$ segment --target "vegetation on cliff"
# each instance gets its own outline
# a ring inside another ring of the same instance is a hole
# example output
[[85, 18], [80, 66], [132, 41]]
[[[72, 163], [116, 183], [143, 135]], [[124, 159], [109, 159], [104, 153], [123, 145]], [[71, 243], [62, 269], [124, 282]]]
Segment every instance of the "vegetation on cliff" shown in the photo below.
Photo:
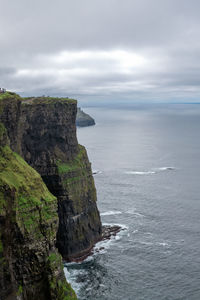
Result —
[[[43, 300], [73, 300], [77, 299], [75, 294], [71, 287], [66, 281], [64, 275], [61, 257], [58, 253], [55, 247], [57, 228], [58, 230], [57, 198], [51, 194], [42, 180], [41, 176], [30, 166], [27, 164], [21, 156], [10, 149], [11, 142], [7, 135], [10, 129], [8, 120], [12, 117], [12, 112], [19, 115], [19, 111], [15, 111], [17, 107], [16, 102], [21, 98], [13, 93], [5, 93], [0, 95], [0, 117], [5, 123], [0, 122], [0, 299], [6, 299], [10, 297], [13, 299], [34, 300], [38, 299]], [[13, 124], [17, 119], [13, 118]]]
[[65, 102], [76, 104], [77, 102], [77, 100], [66, 97], [53, 97], [45, 96], [41, 96], [39, 97], [29, 97], [21, 98], [24, 104], [36, 104], [34, 105], [41, 104], [48, 104], [63, 103], [67, 103]]
[[[57, 246], [59, 251], [65, 260], [69, 261], [84, 255], [89, 252], [91, 248], [101, 237], [101, 222], [96, 202], [96, 191], [91, 169], [91, 165], [88, 159], [86, 151], [83, 146], [78, 145], [76, 134], [76, 117], [77, 107], [76, 102], [66, 98], [65, 100], [61, 99], [53, 98], [49, 101], [48, 97], [39, 98], [23, 101], [22, 111], [23, 133], [20, 133], [23, 147], [19, 150], [24, 159], [40, 174], [51, 193], [57, 197], [58, 203], [59, 226], [57, 236]], [[19, 132], [22, 131], [20, 127]]]
[[[62, 201], [60, 204], [64, 206], [64, 212], [67, 207], [64, 205], [68, 205], [68, 214], [67, 220], [68, 224], [61, 224], [58, 233], [57, 245], [60, 252], [66, 260], [80, 259], [86, 255], [87, 255], [91, 248], [101, 237], [101, 225], [99, 213], [96, 204], [96, 191], [90, 165], [85, 148], [79, 144], [77, 155], [73, 159], [66, 161], [58, 160], [57, 164], [60, 181], [63, 190], [67, 196], [66, 199], [66, 203]], [[70, 243], [64, 244], [64, 240], [70, 240]], [[63, 234], [65, 238], [62, 238]]]
[[95, 243], [101, 238], [102, 230], [101, 222], [96, 202], [96, 191], [90, 163], [88, 159], [86, 149], [78, 144], [76, 134], [76, 119], [77, 105], [76, 100], [66, 98], [42, 97], [22, 98], [13, 93], [7, 92], [0, 95], [0, 222], [0, 296], [4, 299], [12, 294], [23, 300], [55, 300], [75, 300], [76, 296], [70, 286], [65, 282], [61, 259], [56, 248], [66, 261], [81, 259], [87, 255]]

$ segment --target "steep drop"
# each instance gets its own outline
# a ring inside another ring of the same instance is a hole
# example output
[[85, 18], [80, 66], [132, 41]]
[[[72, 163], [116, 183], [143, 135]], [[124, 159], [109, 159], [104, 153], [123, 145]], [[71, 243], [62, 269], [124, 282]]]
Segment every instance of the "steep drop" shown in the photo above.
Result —
[[[42, 180], [41, 176], [31, 167], [16, 153], [10, 149], [10, 145], [18, 147], [13, 141], [17, 141], [17, 134], [20, 115], [20, 103], [18, 97], [8, 93], [0, 98], [0, 119], [6, 124], [8, 129], [0, 122], [0, 299], [47, 300], [73, 300], [77, 299], [74, 292], [66, 281], [64, 276], [61, 258], [55, 247], [56, 237], [56, 233], [58, 228], [57, 199], [49, 191]], [[9, 131], [11, 140], [8, 137], [7, 132]]]

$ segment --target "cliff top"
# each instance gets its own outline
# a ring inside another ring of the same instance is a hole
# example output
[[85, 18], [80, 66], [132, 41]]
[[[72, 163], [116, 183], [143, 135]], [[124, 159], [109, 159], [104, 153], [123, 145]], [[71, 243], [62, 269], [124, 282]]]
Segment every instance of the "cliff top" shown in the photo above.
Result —
[[1, 93], [0, 96], [0, 101], [8, 99], [16, 99], [20, 100], [23, 104], [29, 104], [33, 105], [44, 104], [65, 103], [68, 103], [77, 104], [77, 100], [66, 97], [60, 97], [62, 98], [56, 97], [43, 96], [35, 97], [27, 97], [23, 98], [21, 97], [17, 94], [12, 92], [6, 91], [5, 93]]
[[60, 103], [71, 103], [76, 104], [77, 102], [77, 100], [66, 97], [67, 98], [61, 97], [62, 98], [57, 97], [41, 96], [39, 97], [30, 97], [22, 98], [22, 103], [25, 104], [35, 104], [33, 105], [42, 104], [51, 104], [59, 102]]
[[5, 100], [9, 98], [10, 99], [21, 99], [21, 97], [17, 94], [13, 92], [6, 91], [5, 93], [0, 93], [0, 101]]

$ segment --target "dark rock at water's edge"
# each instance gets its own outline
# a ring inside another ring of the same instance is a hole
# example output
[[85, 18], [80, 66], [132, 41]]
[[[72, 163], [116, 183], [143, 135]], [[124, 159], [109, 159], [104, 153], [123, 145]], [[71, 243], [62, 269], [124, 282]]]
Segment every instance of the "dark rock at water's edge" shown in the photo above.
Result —
[[[102, 234], [98, 242], [109, 240], [117, 235], [120, 231], [125, 230], [121, 226], [117, 225], [106, 225], [102, 226]], [[78, 255], [75, 257], [68, 258], [65, 262], [75, 262], [77, 263], [82, 262], [88, 257], [94, 254], [94, 251], [95, 245], [94, 245], [88, 249], [88, 250], [84, 252], [80, 255]], [[95, 250], [95, 252], [99, 252], [105, 248], [103, 247], [99, 248], [101, 249]]]
[[120, 226], [118, 225], [104, 225], [102, 228], [102, 240], [108, 240], [112, 238], [112, 237], [117, 235], [121, 230], [125, 230]]
[[63, 258], [68, 260], [88, 252], [101, 237], [102, 229], [99, 213], [96, 204], [96, 193], [90, 165], [85, 148], [77, 143], [75, 122], [76, 116], [76, 101], [70, 99], [45, 97], [24, 99], [13, 93], [6, 92], [0, 96], [0, 299], [21, 299], [25, 300], [44, 299], [76, 299], [74, 292], [65, 280], [60, 258], [55, 247], [55, 243]]
[[78, 108], [77, 111], [76, 121], [76, 125], [79, 127], [83, 127], [95, 125], [95, 121], [92, 117], [81, 110], [81, 108]]

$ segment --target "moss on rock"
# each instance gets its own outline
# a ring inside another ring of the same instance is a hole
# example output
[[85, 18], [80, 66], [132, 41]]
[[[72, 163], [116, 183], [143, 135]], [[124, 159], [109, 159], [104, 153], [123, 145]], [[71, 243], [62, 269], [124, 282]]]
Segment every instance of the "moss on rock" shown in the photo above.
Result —
[[[59, 227], [57, 240], [58, 248], [63, 257], [68, 261], [72, 260], [77, 257], [79, 257], [90, 250], [92, 246], [101, 236], [101, 225], [99, 213], [96, 204], [96, 190], [90, 164], [88, 160], [87, 153], [84, 147], [78, 144], [78, 153], [71, 159], [67, 161], [57, 160], [57, 166], [60, 180], [60, 184], [62, 187], [63, 193], [66, 195], [64, 199], [68, 199], [59, 202], [61, 212], [68, 210], [66, 223], [62, 222]], [[63, 244], [65, 240], [69, 240], [69, 245]]]
[[77, 299], [74, 292], [66, 281], [64, 277], [62, 261], [60, 256], [55, 248], [55, 241], [58, 224], [57, 207], [57, 199], [48, 190], [42, 180], [40, 175], [23, 160], [19, 155], [15, 153], [7, 146], [1, 146], [0, 149], [0, 246], [0, 297], [4, 299], [11, 294], [17, 298], [27, 300], [44, 299], [61, 300], [67, 299], [72, 300]]

